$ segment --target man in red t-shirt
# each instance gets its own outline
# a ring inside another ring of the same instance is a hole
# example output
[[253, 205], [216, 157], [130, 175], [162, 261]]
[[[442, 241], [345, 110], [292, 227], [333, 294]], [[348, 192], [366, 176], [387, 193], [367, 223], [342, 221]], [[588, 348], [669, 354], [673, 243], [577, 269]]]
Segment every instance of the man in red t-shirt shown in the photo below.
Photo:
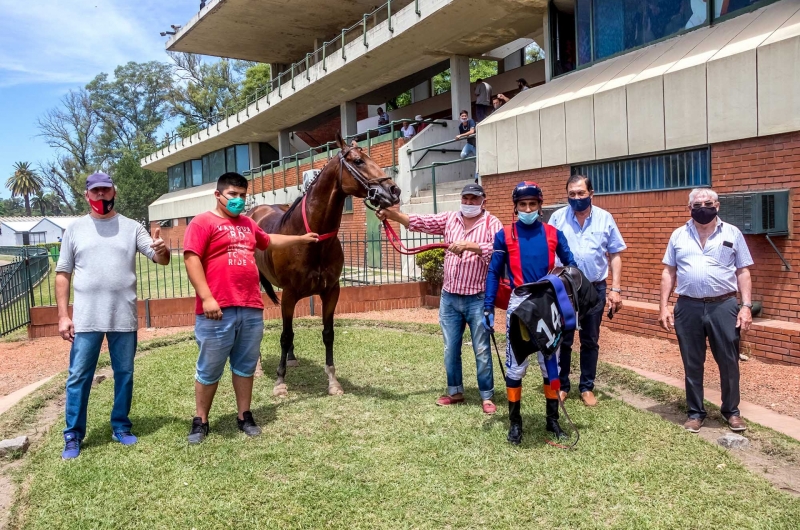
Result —
[[302, 236], [268, 235], [250, 218], [240, 215], [244, 209], [248, 183], [239, 173], [225, 173], [218, 180], [215, 195], [217, 203], [215, 209], [196, 216], [187, 228], [184, 241], [184, 257], [187, 273], [196, 293], [196, 314], [195, 335], [200, 351], [196, 367], [195, 382], [196, 412], [188, 439], [189, 443], [201, 443], [209, 431], [208, 416], [225, 364], [229, 358], [238, 412], [237, 423], [239, 429], [249, 436], [256, 436], [262, 431], [256, 424], [250, 411], [254, 372], [260, 357], [260, 345], [263, 334], [263, 304], [260, 291], [259, 275], [254, 256], [255, 249], [282, 248], [319, 241], [317, 234], [309, 233]]

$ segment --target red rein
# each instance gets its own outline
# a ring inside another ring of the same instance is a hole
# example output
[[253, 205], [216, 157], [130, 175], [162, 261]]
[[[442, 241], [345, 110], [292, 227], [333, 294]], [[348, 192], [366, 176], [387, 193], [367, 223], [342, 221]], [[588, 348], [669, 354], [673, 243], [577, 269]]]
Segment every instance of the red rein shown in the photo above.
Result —
[[433, 249], [445, 249], [449, 247], [449, 245], [445, 243], [436, 243], [424, 245], [410, 249], [405, 246], [400, 238], [390, 225], [387, 220], [383, 220], [383, 224], [387, 239], [397, 252], [403, 255], [415, 255], [422, 252]]
[[[306, 195], [304, 195], [302, 201], [301, 207], [303, 220], [306, 233], [312, 232], [309, 225], [307, 217], [306, 208]], [[318, 241], [322, 241], [337, 236], [338, 230], [328, 233], [319, 235]]]

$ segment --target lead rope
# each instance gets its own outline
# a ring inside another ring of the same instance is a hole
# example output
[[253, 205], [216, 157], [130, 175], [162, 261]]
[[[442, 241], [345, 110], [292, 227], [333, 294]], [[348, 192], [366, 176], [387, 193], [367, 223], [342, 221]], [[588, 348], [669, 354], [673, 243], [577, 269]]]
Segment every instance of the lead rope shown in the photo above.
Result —
[[[434, 243], [412, 248], [407, 248], [403, 243], [401, 239], [386, 219], [382, 221], [385, 234], [387, 239], [395, 250], [402, 255], [415, 255], [428, 250], [437, 249], [446, 249], [450, 246], [445, 243]], [[379, 209], [373, 205], [370, 198], [368, 197], [364, 199], [365, 206], [372, 211], [376, 211]]]
[[[557, 397], [559, 404], [561, 410], [571, 427], [571, 429], [575, 434], [575, 438], [574, 442], [568, 445], [558, 443], [546, 438], [546, 442], [550, 445], [557, 448], [568, 450], [575, 448], [580, 439], [580, 434], [577, 427], [570, 417], [566, 410], [563, 400], [561, 399], [560, 392], [557, 392]], [[503, 367], [504, 363], [501, 359], [496, 341], [494, 332], [491, 332], [490, 335], [495, 349], [496, 355], [505, 381], [506, 374]]]

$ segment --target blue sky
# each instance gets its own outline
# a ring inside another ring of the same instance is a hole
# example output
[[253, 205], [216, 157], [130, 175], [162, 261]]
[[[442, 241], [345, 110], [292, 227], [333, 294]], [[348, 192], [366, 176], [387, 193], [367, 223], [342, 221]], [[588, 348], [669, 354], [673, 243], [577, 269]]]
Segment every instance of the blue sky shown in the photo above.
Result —
[[37, 134], [36, 119], [48, 109], [57, 106], [61, 97], [70, 89], [81, 87], [102, 72], [112, 73], [114, 68], [129, 61], [169, 60], [163, 48], [167, 39], [158, 33], [169, 28], [170, 24], [183, 25], [198, 11], [200, 0], [0, 0], [0, 197], [7, 198], [10, 194], [4, 186], [15, 161], [28, 161], [36, 165], [54, 157], [54, 153]]

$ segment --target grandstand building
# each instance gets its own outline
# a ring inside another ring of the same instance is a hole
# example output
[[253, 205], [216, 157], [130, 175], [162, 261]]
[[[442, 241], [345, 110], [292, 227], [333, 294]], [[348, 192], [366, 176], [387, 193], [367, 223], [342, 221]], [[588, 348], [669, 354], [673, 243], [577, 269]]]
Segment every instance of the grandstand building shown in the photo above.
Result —
[[[304, 171], [325, 165], [336, 129], [358, 140], [401, 186], [404, 211], [424, 213], [458, 208], [458, 189], [477, 173], [489, 195], [489, 209], [506, 223], [512, 220], [511, 189], [519, 180], [536, 180], [543, 188], [548, 212], [566, 202], [565, 181], [571, 173], [589, 174], [595, 184], [595, 203], [613, 213], [629, 247], [623, 256], [625, 309], [608, 324], [617, 329], [655, 335], [661, 261], [670, 233], [688, 219], [688, 190], [709, 185], [721, 194], [721, 218], [742, 228], [753, 255], [753, 299], [762, 305], [761, 318], [747, 338], [760, 356], [800, 364], [800, 247], [795, 234], [800, 217], [800, 83], [800, 0], [395, 0], [375, 9], [372, 2], [212, 0], [167, 43], [168, 49], [271, 63], [274, 80], [242, 108], [214, 116], [192, 133], [176, 137], [141, 161], [144, 168], [168, 172], [171, 191], [150, 205], [150, 218], [176, 240], [191, 217], [213, 206], [213, 181], [226, 169], [248, 174], [256, 202], [289, 202], [300, 195]], [[469, 59], [488, 59], [497, 62], [497, 74], [486, 79], [495, 92], [511, 98], [477, 127], [477, 160], [458, 158], [463, 143], [453, 142], [460, 109], [475, 110], [475, 84], [469, 80]], [[342, 233], [378, 236], [379, 226], [358, 202], [346, 206]], [[397, 120], [421, 116], [429, 122], [409, 143], [402, 141]], [[410, 92], [410, 104], [389, 109], [391, 124], [378, 127], [376, 109]], [[436, 94], [431, 78], [448, 70], [451, 90]], [[524, 50], [536, 43], [545, 59], [528, 62]], [[523, 77], [532, 88], [519, 92], [518, 79]], [[368, 252], [387, 252], [378, 245]]]

